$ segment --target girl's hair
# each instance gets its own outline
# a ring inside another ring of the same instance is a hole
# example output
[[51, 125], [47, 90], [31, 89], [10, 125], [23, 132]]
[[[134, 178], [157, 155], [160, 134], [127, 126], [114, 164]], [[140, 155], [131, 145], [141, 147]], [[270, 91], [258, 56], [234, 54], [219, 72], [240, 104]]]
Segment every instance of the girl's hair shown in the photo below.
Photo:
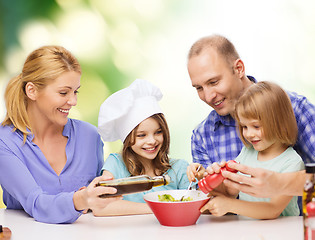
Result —
[[25, 92], [25, 87], [28, 82], [32, 82], [38, 90], [41, 90], [65, 72], [75, 71], [81, 74], [81, 68], [79, 63], [75, 57], [67, 50], [60, 46], [44, 46], [33, 51], [27, 58], [22, 69], [22, 73], [10, 80], [6, 88], [4, 97], [7, 111], [4, 121], [2, 123], [3, 126], [13, 124], [14, 130], [19, 129], [23, 134], [25, 143], [27, 135], [32, 131], [27, 112], [28, 98]]
[[296, 141], [298, 132], [297, 124], [291, 102], [287, 94], [281, 87], [274, 83], [263, 81], [252, 85], [246, 90], [236, 103], [234, 115], [233, 115], [238, 124], [238, 127], [241, 139], [246, 146], [251, 146], [245, 139], [243, 135], [243, 127], [241, 126], [239, 117], [241, 116], [247, 119], [252, 119], [259, 120], [261, 124], [265, 138], [272, 141], [274, 139], [288, 146], [294, 145]]
[[[170, 138], [169, 129], [165, 118], [162, 113], [158, 113], [153, 115], [150, 117], [156, 120], [160, 126], [163, 134], [163, 143], [161, 148], [156, 157], [153, 161], [153, 167], [156, 175], [161, 175], [167, 171], [171, 167], [169, 163], [168, 152], [169, 154]], [[138, 159], [139, 156], [133, 151], [131, 147], [135, 144], [136, 140], [136, 133], [139, 125], [133, 129], [126, 138], [124, 142], [123, 147], [122, 154], [123, 160], [128, 170], [131, 174], [131, 176], [142, 175], [145, 170], [143, 165]]]

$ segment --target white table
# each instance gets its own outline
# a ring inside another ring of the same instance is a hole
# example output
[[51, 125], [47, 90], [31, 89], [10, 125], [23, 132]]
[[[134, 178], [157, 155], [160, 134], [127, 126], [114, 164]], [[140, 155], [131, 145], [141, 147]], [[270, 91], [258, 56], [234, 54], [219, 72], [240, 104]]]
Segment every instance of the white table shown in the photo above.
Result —
[[0, 209], [0, 224], [11, 229], [12, 233], [12, 240], [40, 240], [61, 240], [65, 239], [70, 240], [83, 240], [106, 239], [111, 240], [115, 239], [124, 240], [139, 240], [143, 239], [150, 240], [174, 240], [178, 239], [183, 240], [201, 240], [205, 239], [214, 240], [223, 240], [227, 239], [240, 240], [303, 240], [303, 222], [302, 217], [285, 217], [274, 220], [255, 220], [232, 215], [221, 217], [214, 217], [210, 215], [201, 215], [196, 225], [184, 227], [168, 227], [160, 225], [153, 214], [145, 215], [124, 216], [112, 217], [95, 217], [90, 213], [83, 215], [73, 224], [48, 224], [37, 222], [22, 211], [16, 210], [12, 210]]

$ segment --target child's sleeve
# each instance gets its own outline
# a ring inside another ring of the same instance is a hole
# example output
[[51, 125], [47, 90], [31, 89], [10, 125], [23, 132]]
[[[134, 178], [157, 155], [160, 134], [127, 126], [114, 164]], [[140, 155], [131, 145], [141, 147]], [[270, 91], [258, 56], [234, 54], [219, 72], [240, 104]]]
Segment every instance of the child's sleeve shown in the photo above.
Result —
[[125, 165], [120, 156], [121, 155], [115, 154], [110, 154], [106, 160], [102, 168], [102, 173], [104, 169], [112, 173], [113, 174], [115, 179], [120, 178], [128, 177], [130, 174], [127, 169]]
[[[176, 173], [177, 189], [187, 189], [189, 185], [189, 182], [186, 171], [189, 164], [188, 162], [182, 159], [178, 159], [180, 160], [176, 160], [172, 165], [172, 167], [175, 173]], [[193, 184], [195, 184], [194, 182]], [[172, 179], [172, 176], [171, 177]]]

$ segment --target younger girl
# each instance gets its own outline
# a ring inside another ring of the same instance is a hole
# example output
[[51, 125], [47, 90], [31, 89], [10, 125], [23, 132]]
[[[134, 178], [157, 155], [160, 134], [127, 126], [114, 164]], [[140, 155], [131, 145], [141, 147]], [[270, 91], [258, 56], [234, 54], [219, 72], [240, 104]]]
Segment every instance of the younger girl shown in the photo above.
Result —
[[120, 139], [123, 143], [122, 154], [116, 153], [110, 154], [103, 167], [103, 175], [115, 178], [121, 178], [140, 175], [148, 175], [152, 177], [166, 174], [170, 176], [171, 180], [170, 184], [165, 186], [155, 187], [149, 191], [127, 195], [123, 196], [123, 199], [100, 209], [92, 209], [95, 216], [142, 214], [151, 213], [151, 211], [143, 199], [144, 194], [153, 191], [158, 191], [170, 189], [184, 189], [188, 187], [189, 183], [186, 173], [186, 169], [189, 164], [184, 160], [176, 160], [168, 158], [168, 154], [170, 142], [170, 135], [167, 123], [157, 102], [162, 98], [162, 94], [158, 88], [146, 81], [137, 79], [128, 87], [115, 93], [105, 100], [100, 109], [99, 122], [99, 132], [104, 141], [114, 141]]
[[[235, 107], [235, 120], [237, 121], [241, 139], [245, 145], [235, 161], [252, 167], [263, 168], [279, 172], [292, 172], [305, 169], [301, 158], [292, 147], [296, 141], [297, 133], [297, 126], [296, 121], [289, 97], [278, 85], [268, 82], [258, 82], [257, 84], [253, 84], [240, 98]], [[217, 195], [204, 206], [201, 211], [208, 209], [214, 216], [221, 216], [229, 212], [249, 217], [260, 219], [272, 219], [281, 216], [290, 216], [299, 215], [299, 208], [297, 202], [297, 197], [287, 196], [279, 196], [271, 198], [256, 198], [236, 190], [227, 188], [222, 184], [219, 188], [221, 193], [212, 195]], [[218, 172], [218, 164], [214, 163], [210, 168], [208, 173]], [[224, 188], [225, 196], [221, 194]], [[234, 198], [239, 194], [239, 200]], [[226, 164], [222, 162], [221, 167]]]

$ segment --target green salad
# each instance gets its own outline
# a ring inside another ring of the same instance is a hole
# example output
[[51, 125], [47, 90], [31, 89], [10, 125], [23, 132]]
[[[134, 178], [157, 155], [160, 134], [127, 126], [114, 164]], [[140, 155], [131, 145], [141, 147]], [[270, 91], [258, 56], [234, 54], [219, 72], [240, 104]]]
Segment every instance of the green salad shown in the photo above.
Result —
[[158, 195], [158, 200], [161, 202], [177, 202], [190, 201], [194, 200], [190, 197], [188, 197], [181, 199], [183, 200], [177, 200], [172, 196], [169, 194], [165, 194], [161, 195]]

